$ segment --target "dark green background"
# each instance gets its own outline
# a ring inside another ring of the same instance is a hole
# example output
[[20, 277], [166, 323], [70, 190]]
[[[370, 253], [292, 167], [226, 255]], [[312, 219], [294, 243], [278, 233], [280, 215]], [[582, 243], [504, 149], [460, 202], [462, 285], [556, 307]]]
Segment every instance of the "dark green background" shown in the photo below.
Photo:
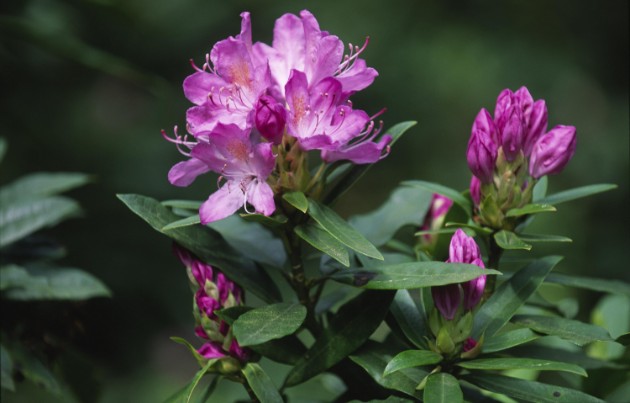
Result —
[[[418, 120], [418, 125], [336, 207], [345, 216], [374, 209], [401, 180], [421, 178], [464, 190], [470, 178], [464, 155], [473, 118], [482, 106], [492, 111], [497, 94], [504, 88], [527, 86], [534, 97], [547, 100], [550, 126], [567, 123], [578, 128], [578, 143], [575, 157], [560, 177], [550, 177], [550, 191], [603, 182], [619, 184], [617, 191], [561, 206], [558, 213], [537, 220], [533, 229], [571, 237], [573, 244], [536, 248], [537, 252], [567, 255], [558, 270], [586, 275], [628, 279], [630, 252], [628, 225], [629, 158], [628, 75], [628, 1], [571, 1], [433, 2], [402, 0], [313, 1], [105, 0], [18, 0], [0, 2], [0, 134], [8, 139], [10, 149], [1, 167], [2, 183], [34, 171], [77, 171], [95, 174], [94, 183], [72, 193], [85, 207], [85, 218], [67, 222], [51, 232], [70, 249], [66, 262], [94, 273], [110, 286], [114, 294], [112, 301], [92, 301], [82, 310], [86, 334], [75, 358], [97, 383], [86, 386], [89, 401], [156, 401], [191, 377], [196, 367], [183, 348], [167, 340], [172, 334], [191, 337], [190, 294], [183, 268], [170, 252], [170, 242], [137, 219], [114, 197], [115, 193], [140, 193], [160, 199], [178, 198], [203, 199], [216, 188], [212, 177], [203, 177], [188, 189], [173, 188], [165, 178], [170, 167], [183, 158], [160, 135], [160, 130], [184, 125], [187, 103], [180, 84], [192, 70], [188, 61], [192, 57], [200, 66], [214, 42], [239, 32], [241, 10], [252, 12], [254, 40], [271, 41], [274, 20], [282, 14], [308, 8], [316, 15], [322, 28], [341, 37], [345, 42], [362, 43], [368, 34], [372, 40], [363, 57], [381, 73], [373, 85], [353, 98], [355, 106], [372, 114], [386, 106], [385, 127], [403, 120]], [[581, 307], [587, 312], [600, 295], [581, 294]]]

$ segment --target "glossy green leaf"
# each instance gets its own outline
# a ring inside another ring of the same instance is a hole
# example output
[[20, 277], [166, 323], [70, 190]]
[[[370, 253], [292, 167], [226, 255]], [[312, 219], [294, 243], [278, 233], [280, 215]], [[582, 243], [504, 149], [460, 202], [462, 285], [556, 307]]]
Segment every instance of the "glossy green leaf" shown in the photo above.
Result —
[[0, 345], [0, 387], [13, 391], [15, 391], [15, 387], [13, 379], [13, 361], [9, 352], [3, 345]]
[[294, 333], [301, 325], [306, 317], [307, 311], [305, 307], [298, 303], [279, 303], [251, 310], [239, 316], [237, 320], [232, 324], [232, 329], [236, 338], [241, 346], [256, 345]]
[[169, 223], [160, 230], [162, 231], [166, 231], [179, 228], [196, 225], [200, 225], [200, 216], [197, 214]]
[[425, 388], [424, 389], [423, 398], [425, 403], [459, 403], [463, 402], [463, 394], [457, 379], [448, 373], [436, 373], [428, 376]]
[[[362, 164], [358, 165], [352, 164], [348, 164], [347, 167], [348, 167], [338, 180], [334, 181], [335, 183], [330, 186], [328, 186], [329, 190], [322, 200], [324, 205], [331, 205], [357, 182], [369, 169], [374, 164]], [[399, 140], [406, 131], [418, 123], [414, 121], [406, 121], [395, 125], [384, 133], [391, 135], [392, 139], [389, 145], [391, 147]]]
[[614, 184], [595, 184], [572, 189], [547, 196], [538, 201], [538, 203], [555, 205], [566, 202], [600, 193], [615, 189], [618, 187]]
[[355, 363], [363, 368], [374, 380], [378, 384], [386, 388], [399, 391], [416, 398], [421, 394], [415, 388], [429, 372], [419, 368], [410, 368], [397, 371], [387, 376], [383, 375], [386, 366], [398, 349], [390, 345], [386, 345], [372, 341], [367, 341], [363, 346], [349, 357]]
[[541, 199], [542, 199], [546, 196], [548, 185], [548, 178], [547, 176], [543, 176], [543, 177], [536, 181], [536, 182], [533, 189], [532, 195], [532, 199], [534, 203], [539, 203]]
[[510, 349], [509, 354], [515, 357], [530, 358], [534, 358], [571, 363], [579, 366], [587, 370], [596, 369], [627, 369], [627, 364], [626, 366], [610, 361], [606, 361], [588, 356], [577, 347], [578, 351], [570, 351], [563, 348], [557, 348], [540, 345], [536, 342], [522, 345]]
[[425, 337], [427, 333], [427, 328], [425, 314], [421, 307], [416, 304], [408, 290], [402, 289], [397, 291], [390, 309], [397, 323], [405, 335], [412, 343], [418, 347], [424, 348], [428, 347]]
[[530, 402], [543, 403], [604, 403], [603, 401], [592, 396], [576, 390], [538, 382], [498, 375], [485, 374], [473, 374], [465, 376], [464, 379], [471, 383], [489, 391], [506, 395], [521, 400]]
[[316, 223], [308, 223], [308, 224], [295, 227], [294, 232], [301, 238], [312, 246], [330, 256], [342, 264], [347, 267], [350, 265], [349, 258], [349, 254], [347, 248], [339, 241], [328, 232], [324, 230]]
[[390, 292], [374, 291], [365, 291], [341, 307], [337, 313], [332, 318], [329, 325], [318, 338], [301, 360], [297, 362], [289, 373], [285, 382], [286, 387], [299, 384], [328, 369], [350, 354], [363, 344], [379, 325], [387, 313], [394, 294]]
[[[303, 343], [294, 335], [290, 335], [277, 339], [268, 341], [260, 344], [248, 346], [257, 353], [274, 361], [292, 365], [296, 363], [299, 359], [303, 357], [307, 350]], [[252, 308], [244, 306], [236, 306], [231, 308], [215, 311], [218, 316], [231, 326], [238, 317], [246, 312], [251, 311]]]
[[17, 204], [25, 201], [37, 199], [55, 195], [78, 187], [90, 182], [91, 176], [81, 173], [34, 173], [20, 178], [11, 183], [0, 188], [0, 206], [8, 206], [11, 204]]
[[331, 276], [335, 280], [356, 286], [371, 289], [391, 290], [398, 289], [411, 289], [465, 282], [483, 275], [495, 275], [501, 273], [491, 269], [484, 269], [474, 265], [459, 263], [450, 263], [430, 261], [428, 262], [420, 262], [404, 263], [371, 268], [364, 270], [346, 270], [336, 273]]
[[555, 212], [556, 208], [552, 205], [548, 204], [534, 203], [533, 204], [529, 204], [522, 207], [518, 208], [511, 209], [506, 212], [506, 217], [519, 217], [521, 216], [535, 214], [549, 212]]
[[96, 297], [107, 297], [111, 296], [109, 289], [99, 280], [90, 274], [81, 270], [72, 268], [46, 267], [33, 267], [25, 268], [14, 265], [0, 267], [0, 287], [5, 298], [16, 300], [83, 300]]
[[4, 203], [0, 204], [0, 248], [8, 245], [40, 229], [53, 226], [64, 220], [77, 214], [80, 210], [78, 203], [71, 199], [60, 196], [53, 196], [42, 199], [31, 200], [8, 205]]
[[427, 350], [407, 350], [398, 354], [390, 361], [388, 363], [384, 371], [383, 375], [386, 376], [403, 369], [434, 364], [441, 362], [443, 358], [440, 354]]
[[187, 210], [198, 211], [200, 207], [203, 202], [199, 201], [181, 200], [169, 200], [160, 202], [162, 205], [167, 207], [176, 208]]
[[395, 233], [402, 227], [406, 225], [412, 225], [416, 227], [420, 227], [431, 204], [433, 193], [427, 191], [421, 188], [402, 187], [393, 191], [387, 201], [377, 209], [369, 213], [351, 217], [349, 223], [361, 233], [373, 244], [377, 246], [381, 246], [394, 237]]
[[473, 338], [478, 339], [484, 332], [486, 338], [489, 338], [498, 332], [503, 326], [525, 302], [538, 288], [553, 268], [562, 258], [558, 256], [549, 256], [532, 262], [518, 271], [508, 280], [503, 283], [496, 289], [494, 294], [482, 305], [475, 315], [475, 321], [473, 327]]
[[225, 241], [221, 235], [212, 229], [196, 226], [177, 228], [167, 231], [162, 231], [163, 227], [180, 218], [154, 199], [140, 195], [126, 194], [117, 196], [122, 201], [135, 213], [156, 230], [166, 235], [184, 247], [190, 250], [206, 263], [219, 267], [229, 278], [267, 302], [274, 302], [280, 299], [279, 291], [268, 275], [259, 269], [249, 260], [243, 258]]
[[216, 359], [211, 359], [206, 363], [204, 367], [197, 372], [185, 390], [182, 397], [182, 402], [188, 403], [191, 401], [193, 394], [195, 390], [202, 378], [208, 371], [212, 365], [216, 364]]
[[575, 320], [557, 317], [530, 315], [518, 315], [513, 318], [513, 322], [520, 325], [525, 326], [537, 332], [545, 334], [557, 336], [561, 338], [572, 342], [580, 346], [596, 341], [613, 341], [607, 330], [598, 326], [585, 323]]
[[558, 273], [552, 273], [544, 280], [547, 282], [572, 287], [587, 289], [595, 291], [626, 295], [630, 296], [630, 284], [627, 283], [620, 280], [608, 280], [590, 277], [583, 277]]
[[244, 220], [248, 222], [256, 222], [270, 228], [276, 228], [281, 227], [286, 224], [288, 220], [286, 216], [282, 215], [276, 215], [268, 217], [261, 214], [240, 214], [239, 216]]
[[494, 238], [498, 246], [506, 250], [530, 250], [531, 246], [520, 239], [518, 235], [510, 231], [502, 230], [494, 234]]
[[273, 382], [260, 366], [256, 363], [249, 362], [242, 371], [242, 372], [254, 393], [261, 403], [281, 403], [284, 401]]
[[412, 180], [410, 181], [406, 181], [402, 183], [403, 185], [422, 188], [432, 193], [436, 193], [441, 195], [447, 197], [460, 206], [467, 214], [470, 218], [472, 211], [472, 205], [469, 199], [463, 195], [458, 191], [448, 187], [438, 184], [430, 182], [418, 180]]
[[517, 236], [523, 241], [529, 243], [534, 243], [538, 242], [540, 243], [561, 242], [573, 242], [570, 238], [562, 236], [543, 234], [527, 234], [521, 233]]
[[351, 249], [366, 256], [378, 259], [383, 260], [381, 253], [361, 234], [353, 228], [335, 212], [332, 209], [313, 200], [309, 200], [309, 215], [326, 231], [337, 240]]
[[527, 328], [521, 328], [502, 333], [486, 339], [483, 345], [483, 352], [488, 353], [500, 351], [504, 350], [538, 339], [540, 336]]
[[222, 220], [208, 224], [209, 227], [220, 233], [228, 244], [242, 255], [252, 260], [278, 268], [283, 266], [287, 260], [287, 256], [282, 241], [273, 234], [270, 230], [260, 223], [254, 222], [248, 222], [236, 215], [232, 215]]
[[297, 191], [283, 194], [281, 197], [291, 205], [303, 213], [307, 212], [309, 205], [308, 201], [306, 197], [302, 192]]
[[456, 364], [457, 366], [468, 369], [487, 370], [500, 370], [523, 369], [528, 369], [540, 371], [559, 371], [572, 373], [586, 377], [587, 375], [586, 371], [580, 367], [574, 364], [560, 362], [541, 359], [515, 358], [484, 358], [467, 361], [462, 361]]

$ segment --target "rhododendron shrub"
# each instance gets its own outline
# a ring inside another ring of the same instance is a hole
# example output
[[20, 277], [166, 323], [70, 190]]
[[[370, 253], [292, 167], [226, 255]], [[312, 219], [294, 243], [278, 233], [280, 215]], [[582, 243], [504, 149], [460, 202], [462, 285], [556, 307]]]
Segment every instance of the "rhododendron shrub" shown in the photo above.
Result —
[[[204, 377], [211, 377], [205, 396], [219, 379], [241, 383], [253, 401], [285, 401], [313, 377], [334, 376], [337, 380], [323, 389], [330, 401], [393, 399], [404, 401], [487, 401], [489, 393], [522, 401], [600, 401], [579, 389], [579, 378], [588, 374], [580, 365], [584, 353], [547, 343], [548, 335], [582, 346], [597, 341], [614, 341], [605, 329], [570, 318], [560, 305], [536, 292], [546, 283], [615, 293], [621, 289], [618, 283], [550, 273], [561, 262], [561, 256], [536, 257], [534, 242], [570, 242], [564, 235], [531, 234], [527, 226], [541, 213], [554, 212], [560, 203], [612, 189], [613, 185], [591, 185], [546, 196], [547, 176], [561, 173], [576, 150], [576, 127], [561, 125], [548, 129], [549, 117], [545, 100], [534, 100], [527, 87], [500, 92], [493, 115], [483, 108], [476, 117], [460, 116], [453, 118], [473, 122], [467, 150], [465, 132], [454, 149], [467, 161], [473, 175], [469, 188], [463, 192], [430, 182], [410, 179], [400, 184], [382, 206], [371, 212], [341, 218], [331, 205], [380, 160], [396, 152], [396, 141], [416, 122], [403, 122], [383, 131], [384, 110], [366, 111], [351, 101], [356, 92], [367, 90], [379, 73], [367, 63], [368, 39], [357, 47], [324, 30], [308, 10], [297, 15], [285, 14], [276, 21], [271, 44], [255, 42], [249, 12], [241, 13], [241, 33], [216, 42], [202, 63], [193, 63], [193, 73], [183, 80], [184, 95], [192, 103], [186, 114], [185, 129], [163, 134], [184, 157], [167, 172], [170, 184], [183, 187], [202, 177], [208, 185], [202, 201], [160, 201], [140, 195], [118, 195], [123, 202], [155, 229], [175, 241], [175, 253], [187, 271], [193, 294], [194, 340], [173, 339], [189, 348], [201, 369], [173, 400], [188, 401]], [[573, 378], [561, 386], [536, 379], [539, 371], [559, 371]], [[280, 381], [267, 375], [268, 360], [286, 365]], [[516, 264], [504, 265], [504, 256], [532, 250]], [[588, 356], [589, 368], [608, 363]], [[615, 341], [627, 344], [627, 335]]]

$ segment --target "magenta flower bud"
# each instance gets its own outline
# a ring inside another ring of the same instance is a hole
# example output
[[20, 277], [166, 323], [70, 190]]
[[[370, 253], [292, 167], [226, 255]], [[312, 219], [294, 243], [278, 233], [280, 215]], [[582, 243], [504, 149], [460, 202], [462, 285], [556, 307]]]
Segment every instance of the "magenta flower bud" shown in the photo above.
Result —
[[229, 350], [230, 354], [235, 357], [239, 359], [241, 361], [245, 361], [248, 359], [249, 355], [249, 350], [245, 349], [239, 345], [236, 339], [234, 339], [231, 344]]
[[469, 236], [461, 229], [457, 229], [451, 240], [449, 247], [449, 258], [448, 262], [455, 263], [465, 263], [474, 264], [475, 261], [481, 258], [480, 250], [473, 238]]
[[548, 115], [546, 105], [544, 100], [538, 100], [532, 105], [531, 112], [526, 120], [527, 126], [523, 138], [523, 152], [526, 158], [530, 156], [534, 143], [547, 131]]
[[497, 146], [492, 137], [495, 132], [494, 124], [488, 112], [483, 108], [477, 116], [473, 125], [472, 133], [468, 144], [467, 153], [467, 160], [470, 170], [484, 183], [491, 183], [493, 176], [497, 153]]
[[470, 337], [466, 339], [463, 344], [463, 351], [465, 352], [469, 351], [473, 349], [477, 346], [478, 343], [472, 338], [470, 338]]
[[210, 318], [215, 318], [214, 311], [221, 308], [220, 302], [211, 297], [206, 294], [202, 287], [195, 293], [195, 300], [196, 304], [200, 311]]
[[200, 355], [207, 359], [221, 358], [226, 355], [223, 351], [222, 347], [220, 343], [212, 342], [205, 343], [197, 350]]
[[481, 184], [480, 179], [473, 175], [471, 178], [470, 184], [469, 186], [471, 197], [476, 207], [480, 204], [481, 198]]
[[529, 164], [529, 172], [532, 177], [537, 179], [543, 176], [557, 174], [561, 172], [572, 157], [575, 151], [576, 143], [576, 131], [575, 127], [571, 126], [558, 125], [537, 140], [533, 147]]
[[442, 286], [436, 286], [431, 288], [432, 297], [436, 307], [444, 318], [448, 320], [453, 320], [459, 306], [461, 299], [460, 290], [458, 284], [450, 284]]
[[[445, 217], [453, 203], [453, 201], [447, 197], [441, 195], [437, 194], [433, 194], [431, 205], [425, 217], [421, 230], [436, 230], [440, 228]], [[424, 234], [421, 239], [424, 245], [431, 245], [436, 238], [436, 236], [431, 234]]]
[[503, 125], [499, 125], [499, 129], [502, 148], [507, 160], [512, 161], [515, 159], [522, 147], [523, 141], [524, 123], [523, 114], [520, 109], [520, 105], [516, 104], [507, 109], [504, 116], [507, 118], [503, 123]]
[[255, 107], [255, 113], [254, 120], [257, 129], [263, 137], [275, 144], [280, 144], [284, 131], [286, 120], [286, 111], [282, 104], [278, 103], [274, 98], [268, 95], [262, 95], [258, 100]]
[[[467, 282], [462, 284], [464, 295], [464, 308], [467, 310], [472, 310], [480, 301], [483, 295], [484, 290], [486, 281], [486, 276], [484, 275], [476, 278]], [[479, 267], [486, 268], [482, 260], [478, 258], [471, 263]]]

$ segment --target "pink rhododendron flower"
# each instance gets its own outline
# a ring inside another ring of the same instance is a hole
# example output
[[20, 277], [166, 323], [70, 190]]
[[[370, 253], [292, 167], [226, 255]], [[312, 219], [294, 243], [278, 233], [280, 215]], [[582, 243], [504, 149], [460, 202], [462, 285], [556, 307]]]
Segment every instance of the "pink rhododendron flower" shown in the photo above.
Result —
[[484, 183], [490, 183], [493, 178], [495, 165], [497, 154], [497, 145], [493, 139], [496, 135], [496, 130], [490, 114], [483, 108], [477, 116], [473, 125], [471, 137], [470, 137], [467, 150], [467, 159], [468, 165], [473, 174], [477, 177]]
[[247, 211], [247, 204], [251, 204], [256, 212], [269, 216], [275, 211], [272, 188], [265, 181], [274, 168], [275, 161], [271, 143], [264, 143], [252, 144], [248, 131], [241, 130], [237, 125], [224, 125], [219, 123], [211, 133], [206, 136], [208, 142], [202, 141], [191, 144], [190, 159], [175, 165], [169, 172], [169, 181], [175, 186], [188, 186], [198, 175], [210, 171], [218, 172], [226, 182], [203, 203], [199, 211], [202, 225], [222, 219], [232, 214], [243, 206]]

